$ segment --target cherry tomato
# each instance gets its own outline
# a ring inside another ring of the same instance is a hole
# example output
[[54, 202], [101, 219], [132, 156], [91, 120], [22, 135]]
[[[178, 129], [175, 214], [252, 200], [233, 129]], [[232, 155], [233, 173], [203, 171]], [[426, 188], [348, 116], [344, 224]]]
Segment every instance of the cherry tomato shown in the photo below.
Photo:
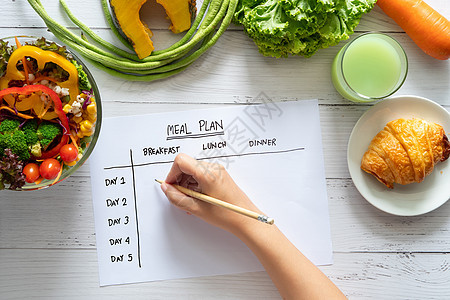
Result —
[[41, 164], [39, 168], [40, 173], [43, 178], [50, 180], [56, 178], [61, 169], [61, 165], [59, 161], [53, 158], [49, 158], [44, 160]]
[[64, 162], [72, 162], [76, 160], [78, 156], [78, 148], [72, 144], [67, 144], [63, 146], [62, 146], [60, 150], [60, 154], [61, 158]]
[[36, 181], [40, 176], [39, 167], [37, 164], [33, 163], [28, 163], [23, 169], [23, 175], [24, 173], [26, 177], [25, 181], [29, 183], [32, 183]]

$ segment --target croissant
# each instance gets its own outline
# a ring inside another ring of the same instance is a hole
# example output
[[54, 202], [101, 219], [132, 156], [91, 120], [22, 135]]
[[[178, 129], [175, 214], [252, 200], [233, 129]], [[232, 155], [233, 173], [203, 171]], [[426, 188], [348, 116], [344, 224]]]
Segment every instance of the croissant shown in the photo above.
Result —
[[361, 169], [368, 173], [373, 175], [381, 182], [389, 188], [393, 188], [395, 183], [404, 185], [415, 182], [420, 182], [433, 171], [435, 164], [440, 161], [445, 161], [450, 156], [450, 144], [442, 126], [420, 119], [398, 119], [388, 123], [373, 139], [363, 157], [361, 163]]

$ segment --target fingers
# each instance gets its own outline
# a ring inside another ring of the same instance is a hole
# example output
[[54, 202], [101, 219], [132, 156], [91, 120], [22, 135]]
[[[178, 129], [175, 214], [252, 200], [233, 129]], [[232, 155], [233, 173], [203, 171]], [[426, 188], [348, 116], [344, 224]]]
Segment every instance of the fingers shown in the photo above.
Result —
[[165, 180], [161, 185], [161, 188], [169, 200], [173, 205], [210, 223], [231, 232], [245, 224], [245, 217], [222, 207], [215, 206], [209, 203], [191, 197], [181, 192], [171, 184], [176, 184], [202, 193], [239, 206], [255, 211], [259, 211], [257, 208], [236, 184], [222, 165], [214, 163], [199, 161], [185, 154], [178, 154]]
[[209, 185], [213, 185], [219, 179], [221, 171], [224, 171], [222, 166], [215, 164], [199, 161], [185, 154], [181, 153], [182, 154], [177, 155], [171, 168], [167, 176], [165, 181], [169, 183], [176, 183], [180, 184], [183, 179], [183, 175], [188, 175], [195, 179], [201, 187], [205, 187]]
[[161, 189], [172, 204], [188, 212], [195, 214], [198, 210], [198, 200], [184, 194], [171, 185], [164, 182], [161, 185]]
[[179, 182], [180, 179], [183, 174], [191, 175], [192, 177], [195, 172], [195, 168], [198, 162], [193, 158], [185, 154], [181, 154], [177, 155], [167, 176], [165, 181], [169, 183], [175, 183]]
[[178, 178], [176, 183], [181, 186], [198, 192], [201, 192], [201, 190], [197, 182], [191, 175], [183, 174]]
[[217, 197], [225, 201], [228, 194], [233, 195], [234, 183], [228, 175], [225, 169], [221, 165], [197, 160], [185, 154], [182, 153], [177, 155], [165, 180], [167, 184], [162, 186], [163, 190], [166, 189], [166, 195], [170, 196], [169, 200], [175, 205], [183, 209], [188, 210], [195, 214], [194, 210], [200, 209], [205, 207], [204, 203], [185, 195], [169, 184], [176, 184], [198, 192], [204, 193], [213, 197]]

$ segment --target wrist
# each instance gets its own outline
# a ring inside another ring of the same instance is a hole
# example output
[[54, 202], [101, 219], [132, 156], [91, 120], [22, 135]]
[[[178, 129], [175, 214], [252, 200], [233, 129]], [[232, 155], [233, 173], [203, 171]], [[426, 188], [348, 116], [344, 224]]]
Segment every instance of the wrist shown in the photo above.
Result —
[[245, 220], [242, 220], [240, 223], [233, 227], [233, 231], [230, 231], [236, 236], [243, 242], [248, 246], [262, 239], [266, 239], [270, 235], [279, 230], [275, 225], [271, 225], [251, 218], [245, 217]]

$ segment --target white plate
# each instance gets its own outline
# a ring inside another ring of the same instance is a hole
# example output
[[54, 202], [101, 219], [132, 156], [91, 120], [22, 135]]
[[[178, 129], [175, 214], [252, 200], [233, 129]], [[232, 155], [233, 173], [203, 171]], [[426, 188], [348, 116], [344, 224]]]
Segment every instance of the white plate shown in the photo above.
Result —
[[354, 127], [349, 140], [347, 154], [348, 165], [350, 173], [356, 187], [365, 199], [380, 210], [396, 215], [405, 216], [411, 216], [423, 214], [433, 210], [445, 203], [450, 197], [450, 159], [444, 162], [437, 163], [433, 171], [423, 182], [406, 185], [394, 184], [394, 189], [390, 189], [380, 182], [373, 176], [361, 170], [360, 166], [362, 157], [374, 136], [390, 121], [400, 118], [419, 118], [439, 124], [444, 127], [446, 133], [450, 138], [450, 113], [438, 104], [430, 100], [414, 96], [398, 96], [381, 101], [364, 113]]

